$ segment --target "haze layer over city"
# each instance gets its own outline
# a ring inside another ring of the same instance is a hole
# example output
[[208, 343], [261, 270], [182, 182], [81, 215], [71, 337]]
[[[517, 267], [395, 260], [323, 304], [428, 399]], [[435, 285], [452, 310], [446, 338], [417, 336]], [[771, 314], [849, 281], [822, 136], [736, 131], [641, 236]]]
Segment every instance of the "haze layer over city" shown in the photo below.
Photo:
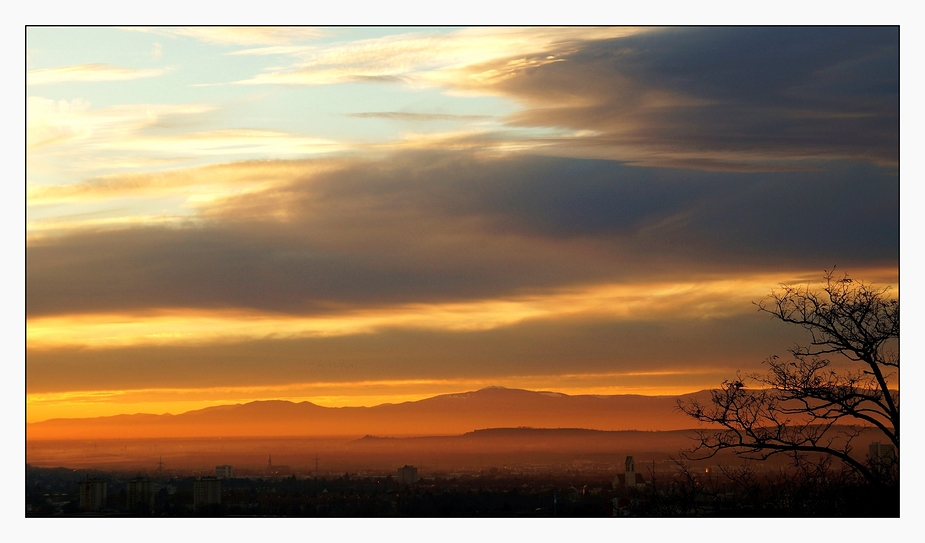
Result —
[[[849, 497], [871, 485], [888, 497], [898, 488], [899, 30], [895, 27], [410, 27], [28, 27], [27, 37], [26, 444], [28, 506], [44, 515], [107, 510], [114, 514], [201, 514], [550, 516], [750, 514], [812, 514], [810, 509], [759, 509], [757, 494], [732, 489], [742, 468], [768, 486], [812, 464]], [[234, 466], [237, 478], [307, 481], [296, 493], [315, 501], [269, 505], [216, 466]], [[705, 482], [713, 497], [679, 507], [657, 483], [712, 471], [726, 477]], [[531, 498], [469, 502], [459, 496], [487, 481], [534, 488]], [[453, 495], [439, 502], [376, 493], [387, 476], [389, 485], [425, 482]], [[82, 470], [81, 499], [55, 496], [57, 467]], [[853, 516], [858, 510], [821, 500], [812, 511]], [[129, 477], [143, 477], [187, 497], [172, 499]], [[86, 502], [103, 476], [113, 490]], [[733, 443], [724, 431], [742, 428], [749, 441]], [[354, 490], [371, 504], [344, 506]], [[209, 491], [236, 504], [220, 510]], [[201, 482], [224, 473], [225, 488]], [[760, 405], [760, 421], [743, 414]], [[822, 414], [819, 401], [837, 406]]]

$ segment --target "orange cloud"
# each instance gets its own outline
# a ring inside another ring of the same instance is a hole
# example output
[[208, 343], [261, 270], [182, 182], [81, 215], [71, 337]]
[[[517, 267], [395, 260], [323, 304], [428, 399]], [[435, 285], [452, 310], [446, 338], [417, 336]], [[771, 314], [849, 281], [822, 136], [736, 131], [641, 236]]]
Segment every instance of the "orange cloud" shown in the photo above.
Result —
[[360, 309], [314, 316], [284, 315], [252, 311], [167, 309], [145, 314], [91, 314], [52, 316], [29, 319], [27, 325], [27, 343], [30, 349], [54, 348], [66, 345], [100, 348], [135, 345], [159, 345], [175, 343], [206, 343], [275, 337], [321, 337], [369, 333], [388, 328], [410, 328], [460, 331], [492, 329], [534, 319], [561, 319], [602, 317], [639, 320], [654, 319], [698, 319], [724, 317], [750, 310], [750, 301], [762, 298], [767, 292], [767, 286], [788, 281], [803, 274], [775, 274], [674, 283], [644, 283], [591, 285], [503, 298], [454, 303], [403, 304], [373, 309]]

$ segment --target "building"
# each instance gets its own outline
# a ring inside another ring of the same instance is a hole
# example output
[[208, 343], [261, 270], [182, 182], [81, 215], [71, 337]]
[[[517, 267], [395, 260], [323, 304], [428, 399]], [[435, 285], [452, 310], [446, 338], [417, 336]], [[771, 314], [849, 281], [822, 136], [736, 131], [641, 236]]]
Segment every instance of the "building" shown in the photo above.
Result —
[[627, 487], [632, 487], [636, 486], [636, 479], [634, 459], [633, 456], [627, 456], [625, 462], [625, 483]]
[[287, 476], [292, 474], [292, 469], [287, 465], [274, 465], [272, 462], [272, 456], [268, 455], [267, 467], [265, 473], [269, 477], [280, 477]]
[[891, 461], [895, 459], [895, 450], [893, 444], [882, 444], [879, 442], [873, 442], [869, 447], [869, 455], [872, 461], [878, 462]]
[[398, 469], [397, 478], [399, 484], [411, 484], [416, 482], [419, 480], [417, 468], [412, 466], [406, 465]]
[[84, 511], [98, 511], [106, 507], [108, 483], [100, 479], [90, 479], [88, 475], [86, 482], [79, 482], [79, 508]]
[[642, 475], [635, 472], [635, 467], [634, 456], [627, 456], [624, 463], [624, 473], [615, 475], [612, 484], [614, 489], [622, 487], [630, 488], [637, 487], [645, 486], [645, 481]]
[[194, 508], [206, 505], [221, 503], [221, 481], [215, 477], [201, 477], [193, 483], [193, 502]]
[[233, 466], [229, 465], [220, 465], [215, 467], [215, 476], [220, 479], [225, 478], [234, 478]]
[[128, 508], [132, 508], [138, 504], [142, 504], [153, 507], [155, 494], [155, 485], [150, 479], [142, 477], [138, 477], [131, 480], [126, 483], [126, 499]]
[[887, 468], [896, 462], [895, 447], [891, 444], [883, 444], [879, 442], [872, 442], [869, 447], [869, 460], [874, 467]]

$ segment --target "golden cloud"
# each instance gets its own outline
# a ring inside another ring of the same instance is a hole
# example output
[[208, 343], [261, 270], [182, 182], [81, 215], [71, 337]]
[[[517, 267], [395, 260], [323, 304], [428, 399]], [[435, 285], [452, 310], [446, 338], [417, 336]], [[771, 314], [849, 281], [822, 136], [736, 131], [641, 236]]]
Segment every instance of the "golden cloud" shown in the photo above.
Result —
[[142, 69], [122, 68], [104, 64], [83, 64], [30, 71], [26, 76], [27, 85], [43, 85], [67, 82], [89, 82], [122, 81], [140, 79], [160, 76], [170, 71], [170, 68], [154, 69]]
[[334, 44], [323, 49], [314, 46], [292, 47], [269, 47], [239, 51], [235, 54], [249, 55], [284, 54], [295, 57], [298, 61], [285, 69], [256, 75], [237, 84], [283, 84], [318, 85], [360, 81], [398, 81], [429, 86], [447, 84], [460, 67], [556, 50], [568, 50], [569, 44], [578, 41], [620, 37], [646, 31], [648, 29], [608, 27], [576, 28], [480, 28], [466, 29], [448, 34], [426, 33], [415, 33]]
[[460, 331], [488, 330], [535, 319], [574, 319], [604, 317], [629, 320], [722, 318], [751, 310], [751, 301], [767, 295], [767, 286], [784, 282], [794, 282], [791, 278], [802, 275], [791, 273], [672, 283], [589, 285], [581, 288], [559, 289], [528, 295], [455, 303], [403, 304], [374, 309], [360, 309], [320, 316], [283, 315], [251, 311], [175, 309], [139, 314], [84, 314], [33, 318], [27, 321], [27, 344], [29, 349], [54, 348], [65, 346], [100, 348], [142, 345], [194, 344], [267, 338], [324, 337], [372, 333], [383, 329], [408, 328]]

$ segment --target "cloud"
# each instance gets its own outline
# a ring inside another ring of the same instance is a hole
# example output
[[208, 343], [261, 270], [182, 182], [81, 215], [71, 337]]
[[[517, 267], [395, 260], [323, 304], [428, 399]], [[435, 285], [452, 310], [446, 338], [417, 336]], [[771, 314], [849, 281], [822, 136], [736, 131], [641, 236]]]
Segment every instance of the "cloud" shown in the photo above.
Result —
[[272, 158], [328, 153], [345, 149], [345, 145], [336, 141], [319, 138], [307, 137], [281, 131], [260, 129], [223, 129], [161, 136], [142, 134], [130, 139], [105, 141], [98, 144], [101, 149], [125, 151], [143, 151], [206, 156], [251, 155]]
[[[159, 168], [187, 164], [196, 157], [196, 144], [185, 148], [183, 142], [177, 142], [171, 147], [167, 142], [172, 138], [183, 138], [184, 134], [206, 123], [211, 116], [219, 114], [217, 107], [204, 104], [136, 104], [94, 108], [86, 99], [55, 100], [37, 96], [28, 96], [26, 109], [27, 181], [29, 186], [71, 184], [78, 180], [136, 168], [144, 169]], [[212, 155], [220, 148], [213, 144]], [[203, 148], [206, 144], [199, 140], [198, 147]]]
[[[308, 315], [409, 304], [453, 303], [516, 296], [579, 285], [649, 281], [688, 281], [708, 276], [826, 269], [837, 263], [841, 268], [894, 268], [898, 259], [898, 181], [894, 172], [863, 164], [821, 164], [817, 172], [761, 173], [714, 173], [628, 167], [615, 162], [522, 156], [502, 158], [432, 152], [395, 154], [380, 160], [345, 159], [299, 177], [292, 171], [259, 190], [203, 202], [191, 227], [142, 227], [103, 231], [81, 231], [31, 243], [27, 248], [27, 313], [30, 318], [68, 313], [125, 312], [163, 308], [258, 311]], [[222, 170], [197, 170], [196, 174], [206, 179]]]
[[365, 112], [346, 114], [350, 117], [361, 118], [373, 118], [400, 121], [422, 122], [435, 121], [456, 121], [480, 120], [492, 118], [488, 115], [470, 115], [450, 114], [428, 113], [404, 112]]
[[[160, 76], [170, 71], [170, 68], [156, 69], [143, 69], [121, 68], [104, 64], [84, 64], [46, 69], [36, 70], [27, 73], [27, 86], [54, 84], [68, 82], [87, 82], [126, 81]], [[159, 55], [160, 48], [156, 45], [155, 52]]]
[[317, 38], [324, 35], [326, 31], [321, 28], [295, 27], [269, 27], [249, 26], [227, 27], [208, 26], [206, 27], [131, 27], [132, 30], [151, 32], [167, 36], [193, 38], [208, 43], [220, 45], [248, 46], [267, 45], [284, 45]]
[[90, 102], [78, 98], [71, 100], [56, 100], [30, 95], [27, 99], [27, 144], [31, 158], [37, 156], [38, 148], [79, 140], [85, 143], [103, 145], [129, 140], [146, 128], [168, 127], [182, 118], [194, 117], [214, 111], [216, 107], [203, 104], [154, 104], [124, 105], [93, 109]]
[[572, 44], [568, 51], [557, 52], [559, 62], [547, 62], [543, 52], [523, 58], [502, 59], [458, 68], [445, 83], [475, 92], [497, 92], [522, 102], [527, 108], [510, 116], [509, 123], [519, 126], [548, 126], [587, 131], [587, 136], [560, 142], [564, 152], [629, 161], [642, 165], [696, 167], [698, 161], [711, 161], [713, 170], [723, 165], [732, 170], [744, 165], [781, 162], [792, 165], [808, 159], [854, 159], [896, 166], [898, 159], [898, 30], [894, 28], [681, 28], [658, 30], [625, 37]]
[[36, 202], [45, 197], [74, 193], [74, 189], [59, 186], [73, 184], [76, 178], [99, 178], [114, 173], [139, 168], [148, 169], [181, 164], [192, 165], [206, 161], [254, 158], [294, 158], [339, 152], [347, 148], [346, 144], [327, 139], [278, 130], [246, 128], [213, 129], [215, 118], [222, 114], [218, 107], [205, 104], [140, 104], [94, 108], [85, 99], [59, 100], [30, 96], [27, 102], [27, 139], [30, 191]]
[[323, 48], [312, 45], [300, 47], [269, 47], [238, 51], [242, 55], [284, 54], [295, 58], [296, 62], [285, 69], [272, 71], [236, 82], [240, 84], [276, 84], [321, 85], [360, 81], [403, 81], [420, 85], [442, 84], [436, 71], [454, 67], [486, 62], [516, 54], [526, 54], [547, 50], [552, 47], [567, 49], [570, 42], [628, 35], [645, 31], [645, 29], [608, 27], [592, 28], [547, 28], [482, 28], [466, 29], [450, 33], [421, 32], [331, 44]]
[[750, 301], [765, 296], [768, 286], [781, 282], [782, 275], [756, 275], [731, 279], [706, 279], [694, 282], [647, 283], [587, 285], [488, 299], [443, 303], [395, 304], [381, 308], [337, 310], [332, 308], [321, 315], [297, 315], [248, 311], [192, 311], [181, 309], [162, 313], [75, 315], [30, 319], [26, 338], [31, 349], [45, 349], [69, 345], [84, 348], [107, 348], [123, 346], [175, 344], [197, 344], [275, 338], [321, 337], [374, 333], [393, 328], [402, 328], [468, 331], [495, 329], [533, 320], [568, 320], [598, 318], [622, 320], [644, 320], [711, 319], [752, 312]]
[[[457, 131], [427, 132], [419, 123], [395, 141], [367, 144], [335, 142], [304, 133], [231, 125], [209, 104], [142, 104], [95, 108], [88, 101], [28, 97], [26, 294], [29, 394], [146, 389], [196, 391], [227, 386], [242, 398], [279, 395], [294, 382], [312, 385], [285, 394], [320, 396], [373, 383], [390, 389], [382, 395], [427, 394], [434, 383], [477, 383], [556, 388], [566, 381], [583, 390], [663, 385], [707, 387], [804, 338], [750, 306], [778, 283], [812, 281], [836, 264], [857, 278], [896, 285], [899, 255], [897, 30], [888, 28], [490, 29], [427, 32], [321, 47], [310, 30], [164, 29], [162, 33], [224, 45], [235, 58], [271, 55], [278, 66], [240, 83], [329, 84], [360, 81], [443, 88], [446, 93], [502, 96], [523, 106], [502, 125], [473, 122]], [[478, 121], [489, 117], [400, 111], [386, 107], [349, 116], [409, 123]], [[67, 72], [34, 71], [29, 78], [135, 77], [148, 72], [87, 66]], [[181, 169], [220, 159], [237, 162]], [[48, 402], [91, 401], [48, 397]]]
[[335, 167], [336, 161], [315, 160], [279, 161], [258, 160], [216, 164], [198, 167], [149, 172], [111, 174], [65, 185], [40, 185], [27, 187], [27, 200], [30, 205], [34, 205], [95, 200], [107, 200], [130, 197], [184, 196], [223, 193], [227, 195], [238, 191], [237, 187], [253, 190], [288, 184], [302, 177], [315, 174], [323, 169]]
[[388, 81], [413, 86], [439, 86], [450, 92], [501, 95], [518, 101], [526, 108], [508, 117], [510, 125], [528, 128], [551, 128], [571, 133], [570, 137], [533, 136], [548, 154], [614, 159], [641, 165], [738, 171], [798, 168], [807, 160], [851, 159], [895, 166], [898, 162], [898, 31], [894, 28], [801, 28], [537, 29], [470, 29], [446, 34], [418, 33], [332, 44], [323, 48], [312, 46], [245, 50], [241, 54], [284, 54], [296, 59], [291, 66], [274, 69], [236, 83], [247, 84], [325, 85], [361, 81]]
[[[277, 338], [220, 343], [126, 346], [101, 349], [58, 348], [29, 350], [28, 394], [68, 391], [214, 387], [271, 386], [321, 382], [360, 383], [378, 380], [417, 380], [475, 378], [489, 380], [517, 376], [550, 376], [617, 373], [606, 380], [612, 385], [627, 381], [626, 372], [675, 372], [704, 373], [703, 381], [695, 382], [690, 375], [678, 377], [690, 386], [715, 385], [717, 374], [727, 376], [735, 368], [760, 366], [761, 360], [803, 337], [800, 331], [754, 313], [727, 318], [657, 321], [597, 318], [534, 320], [500, 328], [460, 331], [425, 329], [389, 328], [376, 333], [302, 338]], [[651, 375], [652, 384], [665, 381]]]

